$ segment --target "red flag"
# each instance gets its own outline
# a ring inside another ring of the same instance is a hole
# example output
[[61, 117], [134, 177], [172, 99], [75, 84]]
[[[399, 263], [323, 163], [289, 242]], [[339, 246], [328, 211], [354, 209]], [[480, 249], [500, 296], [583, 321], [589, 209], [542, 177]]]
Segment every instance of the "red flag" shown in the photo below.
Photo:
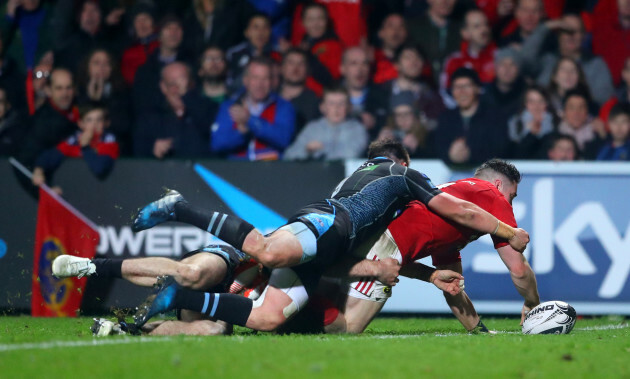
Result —
[[96, 226], [68, 203], [46, 187], [42, 185], [39, 192], [40, 196], [36, 231], [32, 285], [32, 291], [31, 312], [33, 316], [58, 317], [76, 317], [81, 304], [82, 294], [87, 278], [72, 278], [58, 279], [52, 276], [52, 262], [58, 255], [67, 254], [88, 258], [94, 257], [99, 238]]

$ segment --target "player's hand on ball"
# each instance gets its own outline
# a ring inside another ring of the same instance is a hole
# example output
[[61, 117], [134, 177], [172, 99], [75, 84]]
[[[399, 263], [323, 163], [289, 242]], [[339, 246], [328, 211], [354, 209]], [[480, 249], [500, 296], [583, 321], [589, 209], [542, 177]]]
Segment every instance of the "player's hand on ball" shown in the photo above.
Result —
[[377, 279], [384, 284], [390, 286], [394, 286], [399, 281], [398, 278], [399, 272], [401, 267], [397, 260], [392, 258], [387, 258], [379, 262], [380, 273]]
[[463, 289], [463, 282], [464, 278], [461, 274], [451, 270], [437, 270], [431, 275], [430, 280], [437, 288], [454, 296], [460, 293]]
[[538, 304], [529, 305], [526, 303], [524, 303], [521, 313], [521, 318], [520, 325], [522, 326], [524, 322], [526, 315]]
[[519, 228], [514, 228], [515, 234], [510, 240], [509, 238], [509, 243], [511, 247], [520, 252], [523, 252], [529, 242], [529, 236], [528, 232], [523, 229]]

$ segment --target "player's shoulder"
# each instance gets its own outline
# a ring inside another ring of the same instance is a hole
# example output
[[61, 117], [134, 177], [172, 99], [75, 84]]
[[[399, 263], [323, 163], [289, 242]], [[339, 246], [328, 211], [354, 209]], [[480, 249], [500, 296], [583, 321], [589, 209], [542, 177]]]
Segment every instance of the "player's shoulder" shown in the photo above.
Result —
[[492, 197], [503, 196], [494, 185], [488, 181], [472, 177], [442, 184], [443, 185], [438, 186], [442, 191], [453, 194], [474, 194], [477, 196], [482, 195]]
[[359, 166], [355, 172], [361, 172], [387, 169], [391, 170], [397, 166], [404, 167], [395, 163], [394, 161], [389, 158], [383, 157], [378, 157], [369, 159], [364, 162]]

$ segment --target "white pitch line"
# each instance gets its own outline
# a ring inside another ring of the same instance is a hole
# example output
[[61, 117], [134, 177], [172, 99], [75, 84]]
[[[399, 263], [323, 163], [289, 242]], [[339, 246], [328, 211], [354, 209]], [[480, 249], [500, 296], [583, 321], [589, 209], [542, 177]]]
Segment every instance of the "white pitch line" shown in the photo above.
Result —
[[92, 346], [115, 345], [143, 343], [168, 342], [173, 339], [169, 337], [130, 337], [126, 338], [99, 339], [95, 338], [91, 340], [57, 341], [53, 341], [37, 343], [9, 344], [0, 344], [0, 352], [19, 350], [45, 350], [63, 347], [85, 347]]
[[[19, 350], [44, 350], [67, 347], [83, 347], [113, 345], [119, 345], [145, 343], [167, 342], [174, 341], [173, 337], [144, 336], [140, 337], [130, 337], [104, 339], [96, 338], [89, 340], [59, 341], [53, 341], [37, 343], [7, 344], [0, 344], [0, 352], [14, 351]], [[417, 334], [389, 335], [350, 335], [343, 337], [331, 337], [329, 338], [320, 336], [316, 341], [327, 341], [349, 339], [405, 339], [432, 336], [443, 337], [469, 335], [465, 333], [436, 333], [425, 332]], [[625, 329], [630, 327], [628, 324], [611, 324], [580, 328], [575, 328], [576, 331], [595, 331]], [[257, 338], [254, 336], [233, 336], [232, 338], [242, 342], [249, 338]], [[203, 336], [187, 336], [185, 340], [199, 341], [203, 339]], [[515, 331], [497, 331], [498, 334], [521, 334], [521, 332]]]

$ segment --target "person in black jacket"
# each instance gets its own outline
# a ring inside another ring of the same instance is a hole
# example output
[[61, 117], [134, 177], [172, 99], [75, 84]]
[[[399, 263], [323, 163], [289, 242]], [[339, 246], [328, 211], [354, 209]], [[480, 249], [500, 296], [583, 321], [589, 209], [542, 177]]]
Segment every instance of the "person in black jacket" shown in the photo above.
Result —
[[[29, 169], [31, 169], [40, 153], [59, 144], [78, 130], [79, 112], [74, 103], [75, 94], [73, 76], [67, 69], [57, 68], [52, 71], [45, 89], [48, 99], [35, 113], [30, 119], [28, 131], [17, 156], [18, 160]], [[36, 189], [23, 175], [18, 173], [18, 178], [28, 191], [36, 196]]]
[[185, 63], [175, 62], [164, 67], [161, 74], [160, 89], [163, 98], [160, 107], [153, 111], [144, 113], [139, 119], [134, 135], [134, 155], [162, 159], [169, 157], [202, 157], [210, 155], [210, 128], [215, 118], [218, 106], [215, 102], [202, 96], [194, 87], [190, 69]]
[[370, 76], [370, 65], [368, 56], [365, 50], [359, 47], [353, 47], [344, 51], [342, 58], [341, 71], [343, 84], [350, 96], [351, 110], [350, 116], [355, 118], [364, 125], [370, 136], [370, 140], [374, 140], [378, 135], [387, 118], [389, 105], [389, 94], [380, 88], [369, 84]]
[[507, 129], [504, 119], [491, 108], [480, 101], [480, 81], [475, 71], [468, 68], [458, 68], [453, 75], [451, 85], [452, 94], [457, 104], [457, 108], [443, 112], [439, 117], [437, 129], [435, 133], [435, 141], [438, 157], [450, 164], [477, 164], [494, 157], [503, 157], [508, 146]]
[[27, 131], [27, 128], [25, 115], [21, 109], [15, 109], [9, 98], [8, 91], [0, 86], [0, 156], [13, 156], [18, 152], [19, 146]]
[[117, 65], [112, 55], [106, 49], [95, 49], [87, 55], [79, 67], [77, 78], [78, 87], [77, 92], [77, 103], [78, 107], [100, 105], [106, 107], [111, 123], [110, 132], [115, 134], [117, 141], [121, 144], [121, 148], [124, 155], [131, 155], [131, 100]]

